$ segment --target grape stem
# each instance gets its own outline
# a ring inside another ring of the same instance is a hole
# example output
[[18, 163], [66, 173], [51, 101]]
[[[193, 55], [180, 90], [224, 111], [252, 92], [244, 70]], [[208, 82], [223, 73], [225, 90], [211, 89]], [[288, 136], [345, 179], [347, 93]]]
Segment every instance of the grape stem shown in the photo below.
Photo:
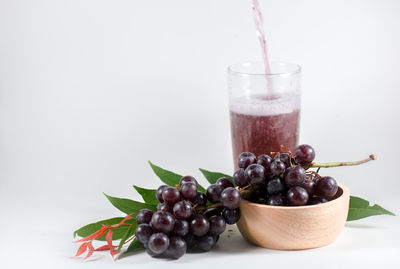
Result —
[[365, 159], [358, 161], [344, 162], [340, 162], [322, 163], [313, 162], [306, 168], [311, 168], [315, 167], [322, 168], [336, 167], [343, 166], [353, 166], [362, 164], [368, 162], [372, 160], [376, 160], [377, 159], [376, 155], [372, 154], [366, 159]]
[[260, 187], [261, 186], [251, 186], [250, 189], [247, 185], [245, 188], [239, 189], [240, 194], [243, 196], [247, 196], [249, 195], [254, 191]]
[[214, 203], [216, 204], [211, 204], [207, 206], [203, 206], [199, 207], [196, 208], [196, 212], [201, 213], [202, 213], [211, 208], [215, 208], [220, 207], [223, 205], [220, 203]]

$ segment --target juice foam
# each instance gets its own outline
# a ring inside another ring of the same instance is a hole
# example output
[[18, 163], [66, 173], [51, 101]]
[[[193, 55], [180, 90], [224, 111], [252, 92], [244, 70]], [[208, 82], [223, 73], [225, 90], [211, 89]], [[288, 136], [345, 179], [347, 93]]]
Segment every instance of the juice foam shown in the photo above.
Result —
[[292, 94], [282, 94], [278, 96], [262, 95], [254, 95], [247, 97], [241, 97], [231, 100], [230, 105], [230, 111], [239, 114], [259, 116], [268, 116], [291, 113], [292, 112], [300, 109], [300, 96], [296, 94], [290, 93]]

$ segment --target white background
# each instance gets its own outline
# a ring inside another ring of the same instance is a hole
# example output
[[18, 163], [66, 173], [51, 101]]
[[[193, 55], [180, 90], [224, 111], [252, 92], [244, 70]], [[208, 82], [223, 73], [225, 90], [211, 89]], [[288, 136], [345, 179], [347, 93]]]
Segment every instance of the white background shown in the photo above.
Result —
[[[226, 66], [236, 62], [260, 59], [261, 54], [256, 35], [249, 0], [199, 1], [180, 0], [110, 1], [0, 0], [0, 268], [99, 268], [179, 266], [193, 267], [218, 266], [243, 267], [254, 262], [258, 266], [285, 268], [293, 265], [310, 268], [349, 267], [398, 268], [400, 246], [399, 217], [379, 216], [347, 224], [340, 238], [330, 246], [315, 250], [288, 252], [266, 250], [249, 245], [237, 233], [229, 238], [224, 237], [211, 253], [186, 255], [180, 260], [170, 262], [155, 260], [143, 254], [129, 257], [114, 264], [108, 254], [96, 253], [92, 261], [85, 262], [72, 258], [78, 245], [72, 243], [72, 231], [89, 222], [120, 215], [103, 197], [102, 192], [121, 197], [139, 198], [131, 188], [132, 184], [153, 188], [160, 184], [147, 165], [148, 160], [181, 174], [191, 174], [201, 179], [198, 167], [229, 173], [233, 170], [231, 151], [226, 79]], [[359, 167], [340, 168], [323, 171], [349, 187], [353, 194], [369, 199], [396, 213], [400, 213], [400, 180], [399, 175], [400, 121], [400, 1], [335, 0], [329, 1], [261, 0], [271, 59], [297, 63], [303, 67], [303, 91], [300, 141], [315, 146], [318, 161], [351, 160], [366, 158], [371, 152], [378, 155], [379, 160]]]

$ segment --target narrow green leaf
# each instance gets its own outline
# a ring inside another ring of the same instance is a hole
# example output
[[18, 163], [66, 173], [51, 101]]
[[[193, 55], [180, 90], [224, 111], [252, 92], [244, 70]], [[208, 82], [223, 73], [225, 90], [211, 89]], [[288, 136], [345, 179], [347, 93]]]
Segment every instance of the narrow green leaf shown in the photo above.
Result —
[[[182, 177], [181, 175], [175, 173], [164, 169], [156, 165], [149, 161], [149, 163], [151, 167], [154, 172], [161, 180], [162, 181], [168, 185], [171, 186], [176, 187], [174, 186], [179, 185], [179, 182]], [[198, 190], [202, 192], [205, 192], [205, 189], [199, 183], [198, 185]]]
[[127, 250], [127, 252], [133, 252], [135, 251], [144, 249], [144, 245], [141, 242], [140, 243], [136, 237], [130, 244]]
[[[114, 218], [103, 220], [83, 226], [74, 232], [74, 239], [77, 235], [81, 237], [85, 237], [92, 234], [97, 231], [103, 226], [101, 225], [112, 225], [120, 223], [124, 218], [122, 217], [118, 217]], [[131, 227], [132, 227], [133, 230], [136, 229], [137, 224], [136, 220], [132, 219], [125, 222], [127, 224], [132, 224], [132, 226], [127, 226], [126, 225], [115, 228], [114, 227], [113, 234], [113, 240], [117, 240], [123, 237], [127, 230]], [[102, 241], [105, 241], [105, 235], [96, 240]]]
[[385, 214], [395, 216], [395, 214], [387, 210], [376, 204], [372, 206], [370, 206], [370, 202], [366, 200], [359, 197], [351, 196], [350, 199], [349, 210], [348, 214], [347, 221], [351, 221], [360, 219], [376, 215], [381, 215]]
[[101, 225], [112, 225], [120, 223], [124, 218], [120, 217], [114, 217], [116, 218], [112, 218], [104, 220], [103, 220], [93, 223], [88, 224], [78, 229], [79, 230], [74, 231], [74, 238], [78, 235], [82, 237], [85, 237], [91, 234], [92, 234], [98, 230], [103, 226]]
[[202, 187], [199, 183], [198, 186], [198, 191], [205, 193], [206, 191], [204, 187]]
[[162, 181], [168, 185], [173, 187], [179, 184], [179, 182], [182, 177], [181, 175], [175, 173], [164, 169], [160, 167], [155, 165], [149, 161], [149, 163], [151, 167], [154, 172], [161, 180]]
[[232, 179], [232, 176], [227, 175], [222, 173], [217, 172], [213, 172], [200, 168], [201, 173], [204, 175], [209, 182], [211, 184], [215, 184], [218, 179], [222, 177], [226, 177], [230, 179]]
[[[126, 231], [126, 233], [122, 236], [117, 250], [119, 251], [122, 247], [126, 240], [133, 235], [135, 230], [134, 231], [133, 226], [129, 226], [129, 227]], [[135, 228], [136, 230], [136, 227]]]
[[149, 204], [153, 204], [157, 205], [159, 203], [156, 197], [156, 190], [154, 189], [147, 189], [139, 187], [135, 185], [133, 185], [133, 186], [137, 192], [141, 195], [144, 201], [145, 202]]
[[123, 258], [134, 254], [140, 252], [145, 249], [144, 245], [137, 240], [137, 238], [134, 238], [125, 252], [118, 256], [118, 259], [122, 259]]
[[104, 194], [114, 207], [127, 214], [137, 213], [140, 209], [142, 209], [146, 208], [151, 210], [154, 211], [156, 210], [156, 205], [153, 205], [136, 201], [124, 198], [118, 198], [110, 196], [104, 193]]

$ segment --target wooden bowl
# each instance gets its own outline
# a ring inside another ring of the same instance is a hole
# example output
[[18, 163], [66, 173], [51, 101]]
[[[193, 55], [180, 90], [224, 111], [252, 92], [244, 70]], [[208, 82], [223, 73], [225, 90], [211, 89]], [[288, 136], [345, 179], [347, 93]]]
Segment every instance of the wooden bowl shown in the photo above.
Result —
[[334, 200], [322, 204], [305, 206], [272, 206], [253, 203], [243, 200], [240, 205], [241, 213], [241, 217], [237, 224], [242, 235], [249, 241], [257, 245], [265, 248], [281, 250], [297, 250], [315, 248], [327, 245], [336, 240], [343, 228], [348, 214], [350, 191], [344, 186], [339, 184], [339, 188]]

